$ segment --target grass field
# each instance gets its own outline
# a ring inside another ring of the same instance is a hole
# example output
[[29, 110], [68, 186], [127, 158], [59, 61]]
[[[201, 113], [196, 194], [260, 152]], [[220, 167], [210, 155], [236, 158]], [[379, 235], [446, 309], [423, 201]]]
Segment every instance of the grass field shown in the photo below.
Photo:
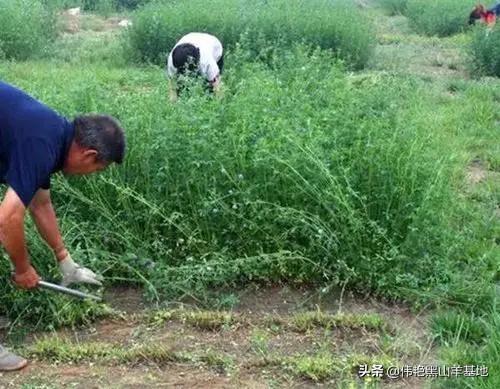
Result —
[[[75, 17], [48, 8], [32, 8], [36, 17], [48, 12], [59, 23], [47, 29], [44, 42], [25, 40], [31, 31], [0, 24], [0, 79], [16, 84], [68, 117], [87, 112], [105, 112], [118, 118], [126, 129], [129, 147], [124, 165], [88, 178], [55, 177], [52, 193], [65, 239], [75, 259], [105, 275], [108, 305], [78, 302], [43, 292], [20, 292], [6, 282], [0, 286], [0, 312], [9, 322], [1, 339], [35, 361], [25, 373], [0, 376], [0, 383], [24, 388], [136, 386], [273, 387], [432, 387], [500, 388], [500, 317], [498, 313], [500, 270], [500, 81], [495, 76], [497, 28], [488, 34], [481, 28], [468, 29], [454, 16], [441, 34], [420, 30], [412, 19], [422, 2], [319, 1], [307, 21], [308, 2], [255, 1], [255, 8], [242, 8], [242, 2], [214, 1], [223, 13], [196, 12], [198, 2], [187, 3], [121, 2], [61, 2], [60, 6], [85, 5], [86, 11]], [[161, 59], [180, 33], [214, 28], [227, 44], [223, 98], [206, 96], [198, 84], [175, 104], [170, 103]], [[382, 380], [356, 378], [358, 364], [409, 364], [488, 365], [489, 378]], [[58, 279], [52, 256], [28, 221], [29, 248], [36, 268], [46, 279]], [[5, 253], [0, 268], [7, 281], [10, 267]], [[43, 7], [44, 1], [16, 0], [17, 4]], [[132, 27], [121, 29], [118, 24], [124, 17], [133, 21]], [[46, 26], [35, 17], [19, 14], [32, 20], [42, 31]], [[11, 18], [0, 10], [0, 21]], [[322, 27], [330, 17], [334, 26]]]

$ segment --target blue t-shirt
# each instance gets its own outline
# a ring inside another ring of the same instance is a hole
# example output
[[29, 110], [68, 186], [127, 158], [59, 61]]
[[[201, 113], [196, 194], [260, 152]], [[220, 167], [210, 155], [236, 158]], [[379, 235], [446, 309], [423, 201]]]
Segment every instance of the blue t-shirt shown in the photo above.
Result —
[[62, 169], [68, 151], [74, 136], [74, 127], [72, 123], [26, 93], [6, 83], [0, 81], [0, 181], [8, 184], [20, 198], [26, 207], [28, 206], [38, 189], [50, 189], [50, 174]]
[[488, 10], [493, 12], [497, 15], [495, 16], [500, 16], [500, 1], [499, 3], [495, 5], [488, 9]]

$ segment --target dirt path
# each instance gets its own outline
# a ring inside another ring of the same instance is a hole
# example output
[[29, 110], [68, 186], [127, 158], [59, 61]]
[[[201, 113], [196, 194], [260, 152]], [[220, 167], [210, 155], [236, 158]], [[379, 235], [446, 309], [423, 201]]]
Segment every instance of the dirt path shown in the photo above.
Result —
[[[348, 295], [341, 298], [338, 294], [321, 295], [310, 290], [299, 290], [281, 286], [262, 288], [254, 287], [237, 292], [236, 298], [238, 302], [231, 311], [209, 311], [181, 305], [174, 309], [153, 309], [142, 301], [139, 291], [131, 289], [112, 290], [112, 303], [121, 313], [88, 327], [75, 329], [65, 329], [49, 334], [36, 334], [20, 352], [31, 357], [31, 365], [21, 372], [0, 375], [0, 388], [149, 388], [166, 387], [207, 388], [332, 387], [356, 381], [356, 366], [362, 363], [424, 364], [433, 362], [432, 341], [426, 334], [426, 316], [411, 314], [408, 309]], [[405, 383], [400, 381], [393, 387], [419, 387], [417, 382]]]
[[459, 78], [468, 79], [465, 60], [466, 54], [464, 49], [468, 38], [466, 34], [460, 34], [449, 37], [428, 37], [416, 34], [411, 30], [407, 18], [401, 15], [387, 16], [382, 10], [372, 6], [367, 11], [376, 28], [376, 44], [375, 54], [370, 64], [369, 68], [374, 71], [393, 72], [423, 77], [430, 80]]

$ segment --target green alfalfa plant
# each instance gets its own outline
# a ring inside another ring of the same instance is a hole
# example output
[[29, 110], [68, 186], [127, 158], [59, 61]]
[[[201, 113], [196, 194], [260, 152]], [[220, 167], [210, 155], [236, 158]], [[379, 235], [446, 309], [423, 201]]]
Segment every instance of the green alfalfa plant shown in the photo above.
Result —
[[[190, 31], [209, 32], [219, 38], [227, 49], [232, 49], [246, 37], [245, 44], [251, 51], [254, 59], [261, 57], [267, 58], [269, 54], [264, 54], [270, 49], [287, 48], [301, 42], [331, 50], [338, 57], [344, 59], [349, 66], [359, 69], [364, 67], [371, 55], [374, 41], [370, 23], [362, 13], [347, 1], [333, 2], [321, 0], [305, 3], [295, 0], [291, 1], [275, 0], [264, 2], [256, 1], [253, 7], [242, 1], [212, 0], [208, 2], [198, 0], [187, 2], [176, 2], [163, 4], [153, 3], [144, 7], [134, 15], [132, 28], [128, 29], [127, 38], [129, 43], [131, 56], [137, 60], [163, 64], [168, 53], [179, 38]], [[211, 9], [219, 9], [215, 14]]]
[[447, 36], [459, 33], [467, 29], [468, 17], [472, 9], [476, 2], [472, 0], [442, 0], [438, 2], [431, 2], [423, 0], [408, 0], [405, 14], [409, 19], [411, 27], [418, 33], [433, 36]]
[[39, 55], [52, 43], [56, 36], [58, 26], [54, 10], [46, 5], [40, 0], [0, 0], [0, 51], [3, 57], [7, 59], [25, 60], [31, 57]]
[[379, 4], [391, 15], [404, 15], [406, 11], [408, 0], [379, 0]]
[[468, 49], [468, 57], [469, 67], [472, 75], [476, 77], [482, 75], [489, 76], [500, 77], [500, 28], [490, 28], [479, 26], [473, 34], [473, 37]]

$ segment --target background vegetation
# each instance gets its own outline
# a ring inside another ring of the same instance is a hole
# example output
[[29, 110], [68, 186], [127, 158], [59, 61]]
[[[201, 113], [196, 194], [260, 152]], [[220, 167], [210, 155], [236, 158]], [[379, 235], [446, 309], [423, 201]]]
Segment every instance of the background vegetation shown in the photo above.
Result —
[[[498, 144], [498, 80], [479, 78], [484, 74], [498, 77], [498, 30], [463, 29], [469, 10], [469, 1], [433, 3], [411, 0], [397, 11], [405, 14], [415, 32], [441, 36], [462, 32], [455, 41], [415, 36], [384, 35], [384, 42], [411, 39], [408, 50], [423, 42], [430, 46], [456, 44], [472, 72], [449, 79], [411, 73], [373, 70], [378, 59], [372, 23], [379, 10], [364, 11], [342, 2], [307, 2], [255, 1], [251, 8], [240, 2], [213, 0], [210, 7], [197, 1], [147, 4], [131, 14], [133, 26], [121, 32], [83, 31], [73, 35], [63, 34], [50, 21], [61, 10], [36, 0], [0, 1], [0, 78], [19, 86], [68, 117], [87, 112], [105, 112], [117, 117], [127, 130], [128, 152], [124, 165], [90, 178], [55, 178], [53, 194], [65, 240], [76, 260], [104, 274], [109, 284], [125, 283], [143, 286], [149, 299], [161, 302], [187, 295], [209, 303], [213, 287], [233, 287], [256, 281], [336, 286], [436, 309], [432, 329], [441, 347], [441, 359], [450, 363], [490, 365], [492, 378], [481, 387], [498, 388], [498, 287], [500, 264], [498, 208], [500, 183], [494, 178], [473, 187], [467, 180], [467, 167], [477, 159], [493, 178], [500, 168]], [[169, 104], [163, 64], [167, 52], [181, 35], [191, 30], [215, 32], [227, 47], [224, 96], [220, 101], [204, 94], [196, 83], [176, 105]], [[0, 269], [6, 281], [0, 285], [0, 312], [15, 322], [46, 328], [89, 320], [106, 312], [101, 306], [75, 302], [38, 291], [20, 292], [7, 281], [11, 266], [5, 254]], [[52, 256], [29, 223], [28, 236], [32, 258], [42, 277], [58, 279]], [[462, 385], [473, 387], [478, 381], [465, 379]], [[95, 1], [89, 10], [109, 3]], [[119, 3], [130, 8], [143, 4]]]

